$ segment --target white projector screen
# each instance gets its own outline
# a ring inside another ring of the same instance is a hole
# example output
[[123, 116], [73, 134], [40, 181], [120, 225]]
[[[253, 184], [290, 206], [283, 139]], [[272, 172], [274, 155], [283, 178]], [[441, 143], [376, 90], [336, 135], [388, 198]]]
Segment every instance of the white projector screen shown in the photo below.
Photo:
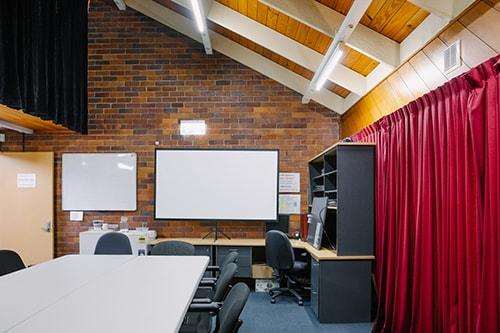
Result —
[[278, 212], [278, 167], [279, 154], [278, 150], [231, 150], [187, 149], [156, 149], [155, 209], [155, 219], [236, 220], [259, 220], [266, 221], [277, 220]]

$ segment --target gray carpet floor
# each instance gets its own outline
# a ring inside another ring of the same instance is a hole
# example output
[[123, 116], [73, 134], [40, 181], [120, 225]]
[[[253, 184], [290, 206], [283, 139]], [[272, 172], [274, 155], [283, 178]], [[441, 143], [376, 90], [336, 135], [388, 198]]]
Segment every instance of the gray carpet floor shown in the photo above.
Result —
[[308, 302], [305, 302], [304, 306], [298, 306], [292, 297], [284, 297], [278, 298], [276, 304], [271, 304], [268, 293], [258, 293], [252, 292], [240, 318], [243, 320], [243, 325], [240, 329], [239, 333], [259, 333], [296, 332], [313, 333], [317, 332], [321, 333], [325, 332], [338, 333], [370, 333], [372, 328], [372, 323], [332, 324], [320, 324], [317, 320]]

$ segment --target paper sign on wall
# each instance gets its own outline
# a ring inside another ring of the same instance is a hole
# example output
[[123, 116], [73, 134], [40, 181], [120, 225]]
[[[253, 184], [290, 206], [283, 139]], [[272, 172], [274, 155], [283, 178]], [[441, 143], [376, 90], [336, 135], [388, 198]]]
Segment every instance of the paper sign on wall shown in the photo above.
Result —
[[36, 174], [32, 173], [18, 173], [17, 176], [17, 188], [35, 188], [36, 186]]
[[279, 197], [279, 214], [285, 214], [283, 215], [292, 214], [300, 214], [300, 206], [301, 208], [300, 201], [301, 201], [300, 194], [280, 194]]
[[300, 191], [300, 173], [279, 173], [279, 192], [284, 193], [299, 193]]

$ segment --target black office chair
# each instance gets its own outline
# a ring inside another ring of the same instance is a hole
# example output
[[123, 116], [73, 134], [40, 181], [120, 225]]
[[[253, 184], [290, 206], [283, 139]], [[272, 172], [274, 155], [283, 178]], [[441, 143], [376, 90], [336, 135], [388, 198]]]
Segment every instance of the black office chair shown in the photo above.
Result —
[[96, 246], [94, 254], [99, 255], [132, 255], [132, 250], [129, 238], [125, 235], [121, 233], [117, 232], [110, 232], [106, 233], [99, 238]]
[[163, 241], [153, 246], [151, 250], [151, 255], [178, 256], [191, 256], [195, 255], [195, 248], [192, 244], [181, 241], [171, 240], [169, 241]]
[[0, 250], [0, 276], [15, 272], [26, 268], [21, 258], [15, 251], [9, 250]]
[[[266, 261], [268, 266], [272, 267], [280, 284], [280, 287], [272, 288], [269, 292], [271, 299], [271, 303], [275, 303], [276, 297], [288, 293], [294, 296], [297, 300], [299, 305], [303, 305], [303, 299], [295, 289], [293, 289], [292, 285], [297, 285], [297, 282], [292, 279], [292, 275], [297, 273], [306, 269], [308, 263], [295, 260], [294, 252], [291, 243], [286, 234], [277, 230], [272, 230], [266, 233], [265, 245], [266, 249]], [[286, 281], [286, 287], [281, 287], [283, 281]]]
[[[192, 316], [185, 319], [184, 323], [179, 331], [181, 333], [203, 333], [207, 332], [228, 333], [237, 333], [242, 325], [244, 323], [239, 318], [240, 315], [247, 301], [250, 291], [247, 285], [241, 282], [235, 285], [228, 294], [222, 305], [219, 303], [201, 304], [197, 305], [198, 316]], [[216, 315], [215, 326], [212, 320], [213, 313]]]
[[193, 303], [200, 303], [221, 302], [225, 297], [230, 287], [230, 284], [237, 272], [237, 265], [234, 263], [229, 263], [223, 267], [217, 280], [215, 281], [204, 281], [202, 280], [193, 300]]
[[214, 272], [217, 273], [217, 277], [205, 277], [204, 276], [203, 281], [211, 281], [209, 280], [217, 281], [217, 279], [220, 274], [221, 269], [222, 269], [227, 265], [231, 263], [236, 263], [238, 258], [238, 252], [232, 251], [225, 257], [223, 261], [220, 265], [212, 266], [208, 266], [206, 270], [206, 271], [210, 272]]

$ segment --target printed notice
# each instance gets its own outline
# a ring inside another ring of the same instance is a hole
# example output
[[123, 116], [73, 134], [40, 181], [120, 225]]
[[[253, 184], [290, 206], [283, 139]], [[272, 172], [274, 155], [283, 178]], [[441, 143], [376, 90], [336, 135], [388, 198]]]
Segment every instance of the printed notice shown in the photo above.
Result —
[[299, 193], [300, 191], [300, 173], [280, 173], [279, 176], [279, 192], [282, 193]]
[[17, 176], [17, 188], [36, 188], [36, 174], [32, 173], [18, 173]]
[[279, 214], [289, 215], [290, 214], [300, 214], [300, 203], [301, 199], [300, 194], [280, 194], [279, 197]]

